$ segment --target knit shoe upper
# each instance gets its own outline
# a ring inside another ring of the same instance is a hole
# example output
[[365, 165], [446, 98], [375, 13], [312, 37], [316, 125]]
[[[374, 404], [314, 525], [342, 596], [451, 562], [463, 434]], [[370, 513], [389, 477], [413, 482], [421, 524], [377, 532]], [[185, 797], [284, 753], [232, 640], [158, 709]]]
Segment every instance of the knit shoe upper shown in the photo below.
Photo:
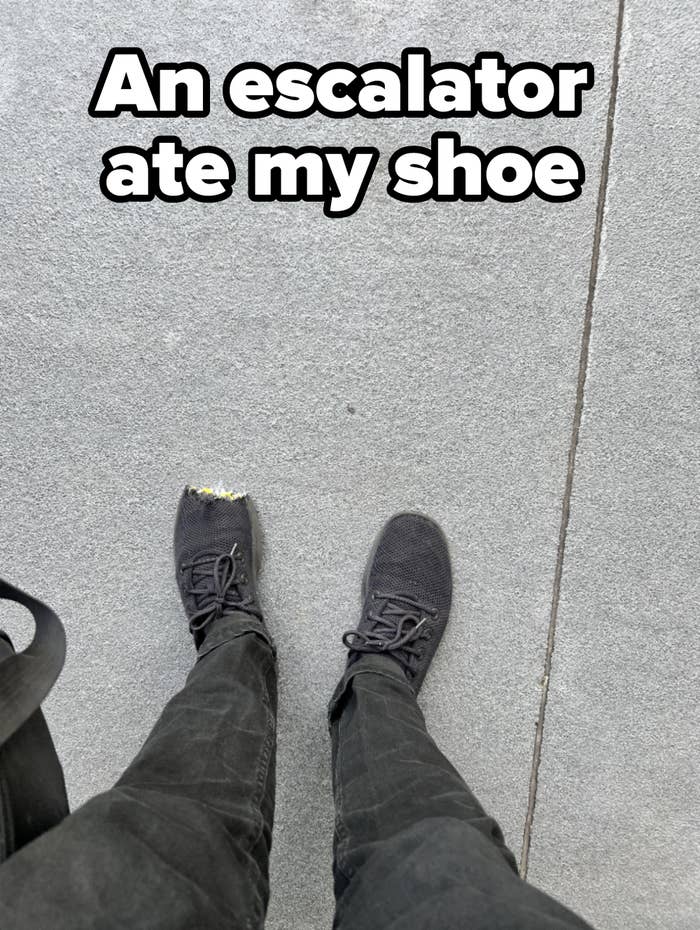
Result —
[[401, 513], [391, 518], [381, 530], [369, 559], [363, 583], [363, 610], [358, 629], [344, 633], [343, 641], [349, 650], [349, 663], [355, 662], [364, 653], [376, 653], [391, 656], [399, 663], [415, 693], [419, 691], [430, 663], [441, 639], [449, 614], [452, 590], [451, 567], [447, 541], [440, 527], [427, 516], [413, 513]]
[[196, 645], [200, 645], [210, 624], [221, 617], [241, 611], [263, 622], [257, 598], [256, 583], [261, 554], [257, 521], [252, 502], [247, 495], [219, 494], [209, 490], [186, 487], [179, 502], [174, 531], [174, 551], [177, 582]]

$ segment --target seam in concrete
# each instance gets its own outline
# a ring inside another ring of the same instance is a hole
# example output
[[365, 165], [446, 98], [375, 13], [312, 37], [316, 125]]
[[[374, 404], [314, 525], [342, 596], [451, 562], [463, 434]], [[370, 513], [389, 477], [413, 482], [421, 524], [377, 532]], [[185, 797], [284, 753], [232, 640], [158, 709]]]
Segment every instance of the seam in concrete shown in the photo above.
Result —
[[585, 387], [588, 366], [593, 310], [598, 274], [605, 213], [619, 78], [620, 54], [624, 15], [625, 0], [619, 0], [606, 126], [595, 220], [591, 261], [581, 343], [574, 413], [567, 463], [567, 471], [562, 504], [562, 508], [543, 675], [528, 794], [528, 805], [523, 834], [520, 867], [520, 875], [526, 879], [531, 844], [547, 704], [556, 631], [576, 457], [583, 411]]

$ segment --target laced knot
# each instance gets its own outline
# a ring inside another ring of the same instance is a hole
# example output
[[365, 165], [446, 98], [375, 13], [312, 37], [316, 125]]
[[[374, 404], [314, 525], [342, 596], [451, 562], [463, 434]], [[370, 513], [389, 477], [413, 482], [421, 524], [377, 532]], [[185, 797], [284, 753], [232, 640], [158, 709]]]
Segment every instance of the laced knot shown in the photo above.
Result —
[[430, 639], [430, 633], [425, 625], [428, 620], [438, 616], [437, 610], [421, 603], [408, 594], [374, 592], [371, 597], [372, 605], [367, 613], [364, 628], [347, 631], [342, 638], [343, 644], [353, 653], [369, 653], [388, 654], [400, 662], [408, 676], [413, 677], [421, 654], [420, 641]]
[[262, 614], [250, 593], [246, 592], [248, 582], [243, 555], [236, 542], [229, 553], [203, 552], [190, 561], [182, 564], [181, 571], [190, 570], [190, 586], [186, 589], [187, 593], [194, 596], [197, 609], [190, 619], [189, 629], [192, 634], [199, 633], [213, 621], [233, 612], [242, 611], [261, 620]]

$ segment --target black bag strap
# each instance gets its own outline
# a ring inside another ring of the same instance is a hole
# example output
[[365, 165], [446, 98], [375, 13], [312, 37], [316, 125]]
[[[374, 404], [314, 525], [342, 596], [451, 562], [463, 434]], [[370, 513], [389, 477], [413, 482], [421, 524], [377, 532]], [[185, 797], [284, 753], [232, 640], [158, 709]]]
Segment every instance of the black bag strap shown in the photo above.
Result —
[[43, 603], [0, 579], [0, 599], [11, 600], [27, 608], [34, 617], [36, 628], [33, 640], [23, 652], [10, 655], [0, 661], [0, 747], [33, 715], [50, 691], [58, 677], [65, 661], [66, 641], [63, 625], [57, 615]]
[[57, 615], [44, 604], [0, 579], [0, 599], [11, 600], [26, 607], [34, 617], [36, 628], [32, 642], [23, 653], [16, 654], [9, 638], [0, 631], [0, 863], [47, 830], [57, 825], [69, 812], [62, 769], [40, 706], [58, 677], [64, 662], [66, 646], [64, 629]]

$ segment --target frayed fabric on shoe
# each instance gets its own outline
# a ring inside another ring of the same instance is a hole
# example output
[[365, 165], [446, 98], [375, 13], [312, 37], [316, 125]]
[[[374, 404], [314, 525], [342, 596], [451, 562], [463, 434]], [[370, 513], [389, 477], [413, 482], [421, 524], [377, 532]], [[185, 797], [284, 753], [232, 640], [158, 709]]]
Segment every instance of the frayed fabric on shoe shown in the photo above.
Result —
[[197, 487], [189, 484], [187, 488], [187, 493], [202, 496], [234, 501], [242, 499], [246, 497], [246, 492], [236, 492], [230, 491], [218, 485], [211, 487]]

